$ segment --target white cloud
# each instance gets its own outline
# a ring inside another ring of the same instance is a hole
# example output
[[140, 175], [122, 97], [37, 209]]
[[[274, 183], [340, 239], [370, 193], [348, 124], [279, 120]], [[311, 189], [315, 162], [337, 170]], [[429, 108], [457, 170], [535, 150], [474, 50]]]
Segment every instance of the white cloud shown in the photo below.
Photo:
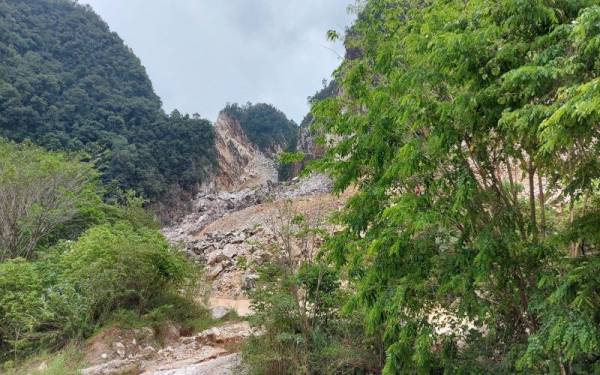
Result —
[[342, 46], [329, 44], [324, 36], [329, 28], [342, 30], [352, 21], [345, 8], [354, 0], [85, 0], [79, 2], [90, 4], [112, 29], [117, 32], [141, 59], [167, 112], [176, 108], [183, 112], [192, 113], [196, 112], [209, 119], [214, 119], [227, 102], [270, 102], [299, 122], [307, 111], [306, 98], [320, 88], [322, 79], [327, 78], [340, 62], [338, 56], [324, 46], [335, 48], [342, 55]]

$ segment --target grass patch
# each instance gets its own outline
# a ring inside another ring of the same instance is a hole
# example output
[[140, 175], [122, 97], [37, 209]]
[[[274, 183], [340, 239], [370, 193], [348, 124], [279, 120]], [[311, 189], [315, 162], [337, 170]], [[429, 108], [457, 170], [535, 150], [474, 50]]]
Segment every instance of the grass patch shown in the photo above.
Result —
[[33, 356], [21, 363], [17, 365], [12, 361], [5, 362], [0, 368], [0, 373], [8, 375], [78, 375], [83, 363], [83, 346], [80, 344], [70, 344], [57, 353], [41, 353]]

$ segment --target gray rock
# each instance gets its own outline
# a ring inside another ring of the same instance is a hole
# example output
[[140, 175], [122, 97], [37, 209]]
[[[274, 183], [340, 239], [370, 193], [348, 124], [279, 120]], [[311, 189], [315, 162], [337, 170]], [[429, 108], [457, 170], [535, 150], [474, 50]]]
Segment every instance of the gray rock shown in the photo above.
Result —
[[242, 277], [242, 289], [247, 291], [250, 290], [254, 289], [256, 286], [256, 281], [257, 281], [259, 277], [256, 273], [246, 272]]
[[211, 268], [208, 274], [208, 278], [211, 280], [213, 280], [217, 277], [218, 277], [220, 273], [224, 270], [224, 266], [221, 264], [217, 264], [217, 265]]
[[238, 246], [237, 246], [233, 244], [228, 244], [224, 246], [223, 251], [223, 255], [230, 259], [231, 259], [238, 255], [239, 251]]
[[207, 260], [207, 264], [211, 266], [216, 265], [214, 264], [220, 263], [228, 259], [228, 257], [224, 255], [222, 251], [218, 250], [209, 254]]
[[193, 252], [199, 255], [204, 255], [210, 253], [216, 249], [215, 245], [211, 243], [207, 243], [203, 241], [197, 243], [193, 245]]
[[211, 315], [212, 319], [217, 320], [219, 320], [226, 316], [231, 310], [228, 308], [221, 306], [216, 306], [218, 307], [214, 307], [211, 311]]

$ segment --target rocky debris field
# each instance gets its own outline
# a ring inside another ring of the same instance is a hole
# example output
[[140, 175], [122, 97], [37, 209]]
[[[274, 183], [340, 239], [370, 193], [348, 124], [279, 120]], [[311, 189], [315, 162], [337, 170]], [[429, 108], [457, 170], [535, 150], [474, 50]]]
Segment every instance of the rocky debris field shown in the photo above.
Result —
[[233, 192], [226, 191], [216, 192], [201, 192], [195, 199], [193, 203], [193, 211], [174, 224], [163, 229], [163, 233], [171, 242], [189, 244], [206, 226], [231, 213], [264, 203], [285, 199], [292, 199], [330, 192], [332, 186], [329, 177], [319, 174], [314, 174], [305, 179], [296, 178], [290, 182], [282, 183], [267, 182], [266, 184]]
[[[82, 375], [100, 375], [133, 373], [142, 375], [193, 375], [197, 374], [218, 375], [243, 374], [240, 355], [233, 348], [254, 333], [247, 322], [226, 323], [219, 327], [214, 327], [193, 336], [180, 336], [174, 327], [169, 337], [164, 338], [167, 342], [165, 347], [158, 349], [153, 331], [149, 328], [124, 331], [113, 330], [93, 340], [88, 351], [88, 356], [94, 354], [91, 367], [82, 370]], [[104, 351], [97, 356], [99, 350]]]
[[173, 241], [178, 241], [183, 244], [192, 258], [207, 268], [207, 278], [212, 286], [212, 297], [221, 299], [243, 300], [248, 290], [252, 289], [258, 276], [252, 271], [255, 267], [263, 264], [271, 259], [274, 248], [281, 240], [279, 231], [290, 210], [294, 214], [303, 214], [315, 225], [323, 222], [330, 213], [339, 210], [346, 198], [330, 195], [331, 183], [327, 177], [320, 175], [313, 175], [306, 179], [299, 179], [286, 184], [264, 186], [251, 191], [245, 190], [235, 193], [221, 193], [217, 199], [207, 200], [207, 196], [201, 196], [196, 202], [201, 208], [195, 213], [183, 219], [179, 225], [168, 229], [165, 233]]
[[[210, 306], [213, 319], [221, 319], [234, 309], [240, 317], [252, 314], [247, 294], [255, 285], [258, 276], [254, 269], [271, 259], [281, 242], [281, 228], [290, 215], [303, 214], [313, 225], [322, 224], [328, 215], [340, 209], [348, 195], [337, 196], [331, 195], [331, 180], [325, 176], [314, 174], [304, 179], [297, 178], [287, 183], [267, 183], [251, 188], [243, 188], [238, 191], [204, 192], [193, 201], [194, 212], [162, 231], [171, 242], [180, 244], [194, 260], [206, 268], [206, 276], [211, 286]], [[123, 339], [110, 347], [94, 350], [106, 355], [102, 361], [85, 370], [84, 375], [94, 375], [119, 373], [120, 369], [139, 374], [172, 375], [213, 374], [217, 375], [242, 374], [240, 353], [236, 353], [235, 346], [253, 333], [246, 321], [210, 329], [195, 336], [177, 338], [162, 349], [155, 350], [137, 341], [135, 345], [126, 344], [132, 342], [131, 338]], [[176, 337], [176, 333], [166, 335]]]

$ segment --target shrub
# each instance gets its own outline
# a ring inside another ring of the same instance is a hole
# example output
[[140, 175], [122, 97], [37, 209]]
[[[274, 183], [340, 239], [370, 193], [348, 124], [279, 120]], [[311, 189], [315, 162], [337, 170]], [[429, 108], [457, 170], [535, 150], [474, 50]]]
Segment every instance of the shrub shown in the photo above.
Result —
[[0, 139], [0, 260], [18, 257], [32, 258], [37, 245], [76, 218], [89, 218], [97, 214], [93, 208], [101, 204], [96, 183], [98, 176], [90, 164], [84, 163], [78, 158], [68, 156], [62, 153], [49, 152], [28, 143], [18, 145]]
[[148, 323], [165, 316], [175, 321], [188, 321], [206, 314], [193, 300], [198, 274], [193, 265], [182, 255], [172, 248], [158, 231], [143, 227], [135, 228], [126, 221], [92, 227], [75, 242], [62, 242], [35, 262], [17, 259], [0, 263], [0, 361], [11, 358], [18, 359], [41, 350], [56, 350], [72, 339], [86, 337], [107, 320], [114, 310], [128, 310], [141, 317], [146, 314]]
[[[264, 334], [248, 339], [243, 352], [244, 360], [252, 374], [367, 374], [379, 372], [383, 363], [381, 346], [376, 336], [367, 334], [363, 325], [364, 316], [358, 312], [345, 314], [342, 308], [348, 301], [349, 292], [343, 289], [339, 272], [315, 254], [315, 239], [323, 234], [323, 230], [311, 223], [304, 216], [295, 214], [289, 205], [282, 211], [282, 226], [276, 230], [280, 246], [272, 244], [274, 259], [258, 268], [259, 277], [255, 290], [250, 293], [254, 314], [250, 319], [251, 324]], [[300, 249], [295, 248], [294, 242]]]
[[95, 227], [84, 234], [61, 259], [61, 266], [64, 270], [64, 280], [75, 287], [89, 299], [94, 319], [101, 320], [112, 310], [122, 307], [143, 310], [150, 299], [170, 290], [183, 286], [193, 275], [193, 269], [184, 257], [171, 248], [165, 239], [158, 231], [145, 228], [134, 229], [129, 223], [120, 222], [112, 225], [108, 224]]
[[364, 374], [377, 373], [381, 365], [381, 354], [375, 338], [365, 334], [364, 317], [360, 314], [345, 314], [340, 310], [346, 302], [347, 293], [340, 289], [339, 276], [333, 268], [321, 263], [303, 264], [298, 271], [290, 273], [288, 269], [275, 263], [261, 267], [256, 289], [252, 294], [254, 315], [250, 318], [252, 325], [262, 330], [263, 334], [249, 339], [244, 348], [244, 359], [252, 374]]
[[84, 296], [76, 292], [72, 286], [67, 284], [50, 284], [53, 277], [52, 268], [41, 262], [28, 262], [22, 259], [18, 259], [0, 263], [0, 354], [0, 360], [9, 356], [17, 357], [30, 354], [41, 348], [54, 349], [63, 344], [67, 339], [78, 336], [89, 330], [87, 308], [88, 304]]

